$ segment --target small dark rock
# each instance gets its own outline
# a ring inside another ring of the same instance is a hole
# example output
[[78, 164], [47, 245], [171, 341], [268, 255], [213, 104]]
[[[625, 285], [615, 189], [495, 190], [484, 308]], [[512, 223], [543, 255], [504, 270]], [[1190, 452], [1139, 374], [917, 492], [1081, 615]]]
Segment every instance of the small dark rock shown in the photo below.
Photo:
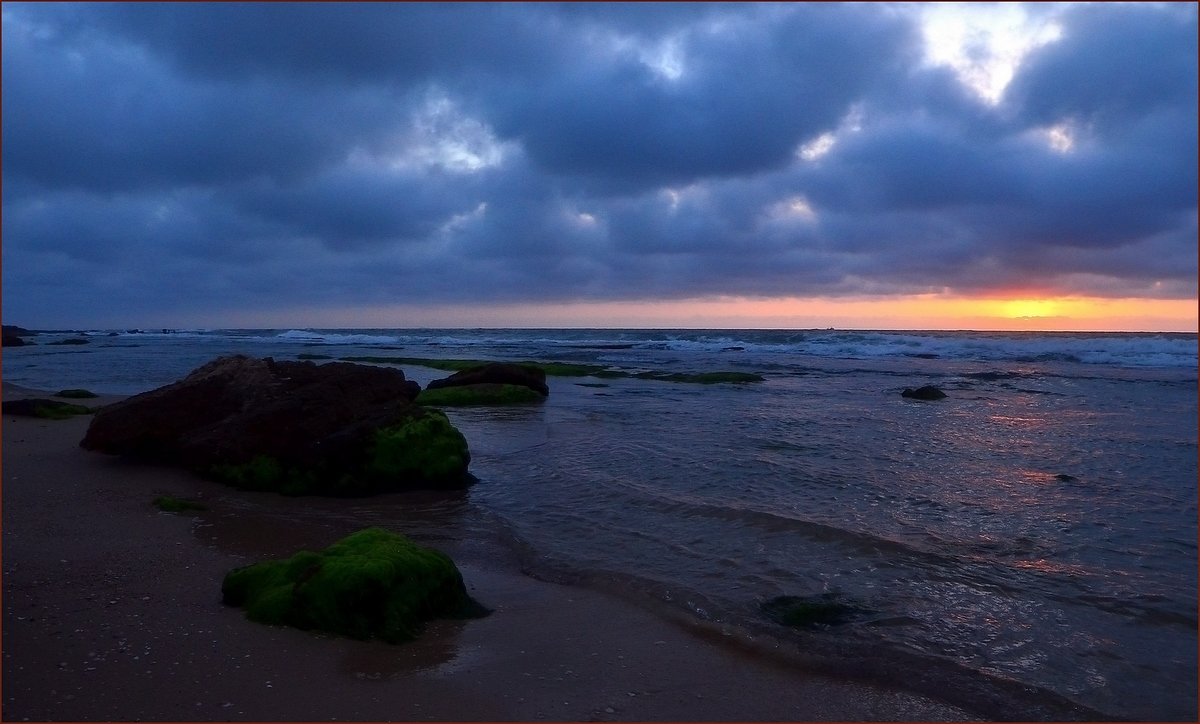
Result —
[[90, 340], [83, 338], [68, 338], [62, 340], [46, 343], [49, 345], [85, 345], [90, 343]]
[[9, 414], [57, 420], [66, 419], [75, 415], [90, 414], [94, 411], [87, 407], [54, 400], [35, 398], [28, 399], [7, 400], [2, 403], [3, 414]]
[[777, 596], [761, 604], [761, 610], [768, 618], [784, 626], [809, 628], [844, 624], [866, 611], [856, 606], [837, 600], [837, 595], [832, 592], [813, 596]]
[[1053, 477], [1057, 480], [1061, 482], [1078, 482], [1079, 479], [1077, 477], [1067, 474], [1057, 474]]
[[906, 398], [929, 401], [942, 399], [948, 397], [945, 393], [939, 389], [931, 385], [927, 385], [916, 389], [906, 388], [901, 392], [901, 396]]

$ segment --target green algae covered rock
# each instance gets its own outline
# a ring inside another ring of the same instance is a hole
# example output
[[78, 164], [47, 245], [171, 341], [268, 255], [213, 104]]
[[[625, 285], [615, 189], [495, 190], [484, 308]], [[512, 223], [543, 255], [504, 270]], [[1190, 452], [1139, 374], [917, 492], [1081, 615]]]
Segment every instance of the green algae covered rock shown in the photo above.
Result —
[[441, 407], [503, 405], [537, 403], [545, 401], [545, 396], [527, 386], [511, 384], [486, 384], [479, 384], [423, 390], [415, 400], [419, 405]]
[[63, 420], [79, 415], [93, 414], [94, 410], [85, 406], [77, 405], [54, 400], [35, 398], [30, 399], [10, 400], [2, 402], [3, 413], [8, 414], [34, 417], [51, 420]]
[[367, 471], [370, 477], [386, 480], [412, 478], [433, 482], [459, 479], [469, 463], [468, 445], [464, 437], [448, 420], [443, 412], [428, 409], [422, 417], [410, 418], [400, 424], [376, 430], [369, 452]]
[[329, 632], [357, 639], [377, 638], [394, 644], [412, 639], [419, 634], [425, 621], [438, 618], [475, 618], [491, 613], [468, 596], [460, 573], [449, 557], [438, 551], [417, 545], [405, 537], [379, 528], [369, 528], [348, 536], [320, 552], [300, 551], [288, 559], [262, 562], [230, 571], [221, 588], [225, 604], [246, 608], [247, 617], [256, 622]]

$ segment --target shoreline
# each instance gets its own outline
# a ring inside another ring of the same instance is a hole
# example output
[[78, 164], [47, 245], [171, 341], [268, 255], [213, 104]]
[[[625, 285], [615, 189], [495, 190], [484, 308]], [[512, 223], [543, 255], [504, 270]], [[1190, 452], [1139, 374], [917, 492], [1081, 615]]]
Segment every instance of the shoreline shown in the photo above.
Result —
[[[614, 594], [539, 580], [522, 574], [513, 562], [450, 550], [472, 595], [496, 612], [480, 621], [433, 621], [417, 641], [396, 646], [256, 624], [220, 602], [220, 581], [231, 568], [305, 548], [321, 548], [341, 536], [345, 518], [325, 524], [287, 519], [286, 509], [303, 508], [306, 499], [240, 492], [179, 470], [134, 464], [78, 448], [91, 417], [54, 421], [3, 416], [4, 720], [538, 720], [909, 720], [979, 720], [981, 714], [920, 694], [852, 676], [814, 673], [708, 631], [657, 615]], [[157, 495], [196, 498], [212, 510], [194, 515], [158, 512], [150, 503]], [[240, 502], [249, 496], [286, 510], [268, 521], [238, 515]], [[4, 383], [4, 399], [44, 394]], [[88, 405], [106, 404], [122, 396], [101, 396]], [[444, 549], [443, 541], [421, 541]]]

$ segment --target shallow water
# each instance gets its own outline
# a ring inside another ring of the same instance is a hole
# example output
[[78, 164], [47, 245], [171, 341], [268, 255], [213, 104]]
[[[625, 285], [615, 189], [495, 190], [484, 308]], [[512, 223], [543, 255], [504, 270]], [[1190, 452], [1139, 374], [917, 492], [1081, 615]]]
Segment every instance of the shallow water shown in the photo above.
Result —
[[[136, 392], [172, 381], [216, 355], [233, 352], [289, 359], [300, 353], [563, 360], [672, 371], [734, 370], [762, 373], [763, 383], [698, 385], [632, 379], [550, 378], [551, 395], [541, 407], [448, 410], [470, 443], [478, 484], [460, 499], [432, 503], [426, 519], [366, 500], [315, 506], [326, 516], [388, 524], [462, 547], [478, 536], [504, 542], [535, 575], [615, 590], [743, 634], [779, 636], [829, 660], [871, 662], [871, 672], [900, 679], [915, 659], [1013, 680], [1113, 716], [1141, 719], [1195, 719], [1197, 688], [1197, 384], [1195, 335], [1060, 335], [947, 333], [436, 330], [262, 331], [95, 335], [88, 346], [5, 349], [4, 380], [38, 388], [87, 387], [104, 392]], [[834, 593], [865, 611], [845, 626], [792, 633], [764, 619], [758, 606], [773, 596]], [[903, 399], [900, 390], [926, 384], [939, 385], [950, 397], [931, 403]], [[424, 383], [449, 373], [406, 366], [408, 377]], [[291, 500], [280, 508], [302, 514]]]

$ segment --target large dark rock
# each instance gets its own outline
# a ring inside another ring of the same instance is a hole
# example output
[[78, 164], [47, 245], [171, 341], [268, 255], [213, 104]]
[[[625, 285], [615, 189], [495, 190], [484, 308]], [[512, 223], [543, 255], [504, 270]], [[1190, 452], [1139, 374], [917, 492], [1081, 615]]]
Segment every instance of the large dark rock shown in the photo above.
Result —
[[499, 363], [491, 363], [463, 370], [443, 379], [431, 381], [427, 386], [429, 390], [459, 386], [485, 384], [507, 384], [525, 386], [545, 396], [549, 394], [549, 389], [545, 382], [546, 374], [543, 369], [530, 365]]
[[0, 344], [5, 347], [12, 347], [23, 346], [32, 343], [26, 341], [23, 337], [36, 335], [38, 333], [13, 325], [0, 325], [2, 334], [2, 340], [0, 340]]
[[412, 403], [421, 387], [405, 378], [401, 370], [337, 362], [322, 365], [238, 356], [219, 358], [199, 368], [180, 381], [105, 407], [95, 418], [80, 445], [86, 449], [183, 466], [241, 487], [301, 494], [359, 495], [415, 488], [464, 488], [471, 480], [466, 471], [469, 458], [465, 440], [443, 415]]
[[905, 388], [900, 394], [906, 398], [929, 401], [939, 400], [948, 397], [945, 393], [939, 389], [931, 385], [927, 385], [916, 389]]

